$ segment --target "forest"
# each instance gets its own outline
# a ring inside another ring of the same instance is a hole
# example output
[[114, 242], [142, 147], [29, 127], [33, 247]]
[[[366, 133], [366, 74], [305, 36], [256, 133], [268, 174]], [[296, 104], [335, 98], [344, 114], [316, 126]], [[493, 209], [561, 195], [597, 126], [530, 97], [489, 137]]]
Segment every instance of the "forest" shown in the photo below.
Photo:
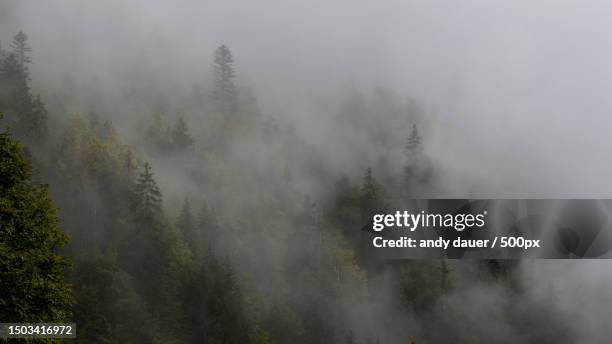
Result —
[[361, 240], [361, 230], [373, 215], [397, 199], [426, 198], [456, 192], [449, 184], [450, 171], [438, 152], [439, 116], [424, 100], [384, 87], [366, 88], [348, 81], [335, 93], [303, 100], [308, 111], [326, 113], [325, 121], [284, 116], [282, 108], [263, 105], [257, 95], [271, 80], [244, 82], [250, 70], [230, 44], [220, 43], [200, 57], [206, 74], [194, 74], [195, 86], [188, 83], [165, 94], [175, 84], [149, 78], [152, 70], [136, 65], [120, 67], [122, 88], [108, 88], [96, 77], [82, 81], [77, 72], [58, 83], [39, 82], [36, 71], [49, 68], [26, 32], [14, 27], [14, 32], [1, 32], [0, 69], [0, 322], [73, 322], [77, 325], [75, 343], [146, 343], [293, 344], [328, 343], [351, 344], [424, 343], [591, 343], [574, 322], [548, 281], [537, 290], [525, 272], [534, 270], [530, 262], [495, 260], [378, 260], [369, 258]]
[[[444, 261], [371, 262], [360, 256], [359, 231], [371, 214], [385, 206], [385, 195], [392, 191], [409, 197], [413, 187], [424, 193], [435, 180], [435, 171], [424, 154], [417, 124], [420, 114], [402, 108], [406, 128], [404, 174], [379, 182], [370, 166], [362, 171], [362, 178], [354, 180], [328, 171], [313, 151], [284, 128], [261, 115], [253, 99], [241, 100], [234, 81], [236, 72], [231, 51], [223, 44], [214, 51], [214, 82], [209, 97], [196, 97], [206, 102], [206, 108], [191, 110], [202, 117], [203, 128], [191, 129], [185, 117], [153, 112], [142, 124], [144, 129], [136, 144], [128, 144], [111, 122], [95, 112], [69, 115], [54, 136], [49, 130], [54, 119], [39, 96], [30, 89], [30, 47], [25, 33], [19, 32], [1, 56], [3, 125], [11, 131], [3, 134], [3, 180], [8, 180], [3, 197], [3, 260], [2, 279], [13, 292], [3, 295], [2, 319], [11, 322], [60, 321], [73, 320], [78, 326], [78, 343], [390, 343], [384, 324], [375, 322], [377, 307], [389, 307], [405, 317], [441, 317], [445, 296], [454, 286], [454, 269]], [[169, 164], [184, 174], [199, 191], [173, 195], [174, 205], [168, 203], [156, 179], [154, 165]], [[520, 287], [512, 283], [512, 266], [502, 260], [480, 263], [474, 273], [483, 281], [507, 289], [508, 297], [519, 297]], [[312, 178], [334, 190], [318, 199], [291, 181], [300, 178]], [[420, 335], [429, 342], [446, 335], [433, 328], [407, 329], [392, 335], [416, 340]], [[356, 92], [349, 97], [337, 125], [345, 126], [343, 117], [368, 106]], [[229, 151], [258, 146], [258, 162]], [[15, 214], [16, 202], [26, 202], [24, 208], [39, 215]], [[457, 338], [480, 338], [478, 331], [460, 331]], [[12, 261], [25, 252], [25, 261]], [[384, 290], [371, 284], [385, 283]]]

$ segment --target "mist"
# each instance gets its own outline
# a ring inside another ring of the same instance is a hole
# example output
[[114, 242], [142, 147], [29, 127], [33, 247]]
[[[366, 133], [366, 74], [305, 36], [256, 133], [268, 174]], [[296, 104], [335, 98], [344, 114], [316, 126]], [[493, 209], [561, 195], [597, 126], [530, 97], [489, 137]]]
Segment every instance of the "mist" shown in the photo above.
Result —
[[[34, 62], [30, 67], [32, 87], [43, 98], [56, 122], [51, 127], [53, 135], [60, 136], [71, 115], [94, 112], [113, 122], [120, 136], [139, 149], [144, 160], [151, 161], [170, 214], [179, 214], [182, 198], [218, 203], [221, 216], [251, 212], [258, 197], [273, 184], [266, 170], [273, 165], [279, 175], [285, 166], [292, 167], [296, 188], [323, 204], [331, 195], [331, 179], [345, 175], [357, 184], [368, 166], [393, 196], [404, 165], [404, 143], [412, 125], [417, 122], [436, 182], [415, 192], [434, 198], [609, 198], [612, 194], [610, 149], [612, 69], [611, 3], [603, 1], [514, 1], [510, 2], [464, 1], [247, 1], [243, 0], [213, 1], [15, 1], [0, 2], [0, 29], [3, 48], [20, 29], [28, 34]], [[471, 333], [454, 323], [460, 318], [475, 327], [484, 321], [492, 332], [478, 331], [483, 339], [503, 335], [508, 343], [555, 339], [546, 332], [527, 336], [531, 326], [517, 321], [522, 311], [543, 316], [554, 314], [550, 331], [565, 329], [558, 341], [580, 343], [606, 342], [610, 335], [607, 323], [612, 295], [600, 287], [612, 281], [612, 272], [605, 261], [521, 261], [516, 278], [525, 290], [525, 300], [509, 305], [505, 289], [497, 284], [471, 280], [475, 262], [450, 262], [457, 273], [456, 290], [443, 297], [449, 308], [424, 317], [402, 314], [390, 306], [392, 289], [384, 274], [370, 277], [378, 296], [390, 300], [356, 312], [353, 328], [365, 317], [396, 318], [388, 324], [408, 324], [413, 337], [428, 329], [428, 320], [439, 319], [468, 342]], [[185, 117], [196, 137], [210, 135], [198, 114], [205, 112], [194, 104], [208, 96], [212, 82], [213, 52], [223, 43], [233, 52], [240, 95], [252, 100], [261, 117], [282, 128], [282, 138], [267, 146], [254, 146], [252, 138], [236, 138], [224, 151], [234, 160], [226, 169], [245, 167], [254, 183], [266, 179], [238, 203], [228, 196], [234, 185], [216, 187], [213, 171], [201, 186], [192, 175], [206, 165], [183, 157], [166, 158], [142, 147], [143, 122], [154, 112], [164, 114], [169, 122], [178, 114]], [[276, 242], [267, 242], [271, 260], [297, 260], [308, 252], [288, 252]], [[398, 342], [407, 337], [404, 331], [393, 332], [379, 320], [369, 330], [389, 333], [381, 342]], [[348, 104], [362, 104], [358, 125], [350, 126], [341, 117]], [[256, 279], [255, 273], [251, 274], [236, 260], [237, 271]], [[318, 162], [304, 173], [306, 161]], [[432, 342], [444, 342], [442, 337], [429, 337]], [[363, 339], [369, 334], [356, 332]]]

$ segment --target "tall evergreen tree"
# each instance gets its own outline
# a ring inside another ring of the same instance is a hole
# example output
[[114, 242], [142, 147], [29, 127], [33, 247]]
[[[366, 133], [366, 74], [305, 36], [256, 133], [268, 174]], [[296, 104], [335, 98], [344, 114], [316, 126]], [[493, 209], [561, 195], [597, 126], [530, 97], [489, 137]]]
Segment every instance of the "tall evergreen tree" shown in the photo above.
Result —
[[242, 292], [239, 286], [233, 269], [227, 260], [222, 264], [212, 260], [209, 269], [213, 278], [210, 293], [208, 293], [207, 308], [208, 315], [215, 320], [208, 326], [208, 333], [213, 342], [234, 344], [247, 343], [251, 342], [249, 337], [251, 333], [250, 325], [244, 314], [244, 305]]
[[9, 52], [1, 62], [0, 67], [0, 79], [5, 90], [3, 95], [10, 100], [6, 102], [6, 106], [12, 111], [23, 112], [24, 110], [23, 106], [18, 106], [24, 104], [28, 105], [30, 100], [30, 91], [28, 83], [28, 76], [20, 64], [19, 60], [15, 52]]
[[175, 148], [182, 151], [192, 148], [195, 141], [193, 137], [190, 135], [188, 127], [186, 123], [182, 117], [178, 117], [178, 118], [172, 130], [172, 142]]
[[417, 125], [413, 124], [411, 132], [406, 141], [405, 149], [406, 159], [406, 164], [404, 168], [404, 173], [405, 181], [406, 185], [410, 188], [414, 180], [418, 173], [419, 164], [421, 159], [422, 147], [422, 140], [420, 134], [419, 136]]
[[407, 154], [411, 154], [418, 153], [422, 148], [421, 138], [418, 132], [417, 124], [413, 124], [411, 132], [406, 142], [406, 144], [405, 149]]
[[28, 66], [31, 62], [31, 58], [29, 54], [31, 50], [27, 42], [27, 37], [23, 32], [19, 32], [14, 38], [11, 44], [12, 51], [9, 55], [9, 59], [8, 60], [11, 65], [13, 76], [13, 95], [16, 106], [15, 108], [18, 112], [21, 122], [25, 122], [33, 113], [33, 101], [30, 93], [29, 82], [29, 68]]
[[19, 32], [14, 38], [11, 44], [12, 51], [7, 54], [5, 58], [0, 61], [0, 83], [4, 89], [1, 97], [7, 99], [2, 99], [1, 106], [14, 115], [10, 120], [10, 125], [14, 125], [16, 133], [19, 137], [25, 139], [29, 142], [34, 143], [40, 143], [47, 133], [47, 111], [43, 103], [39, 97], [34, 98], [31, 93], [29, 85], [29, 70], [28, 66], [32, 61], [30, 55], [31, 49], [27, 42], [28, 38], [23, 32]]
[[162, 196], [158, 186], [153, 177], [152, 168], [148, 162], [144, 164], [144, 169], [137, 181], [134, 192], [135, 192], [133, 206], [133, 210], [138, 220], [149, 222], [153, 222], [160, 214], [162, 203]]
[[18, 60], [19, 65], [24, 72], [25, 75], [28, 76], [28, 66], [32, 61], [29, 55], [31, 49], [28, 44], [28, 38], [26, 34], [21, 31], [14, 37], [11, 46]]
[[383, 202], [383, 191], [380, 185], [373, 176], [371, 168], [367, 168], [363, 180], [361, 191], [361, 206], [362, 216], [366, 216], [364, 217], [369, 219], [372, 212], [379, 211], [382, 206]]
[[47, 188], [32, 183], [31, 165], [22, 157], [20, 145], [12, 141], [8, 133], [0, 133], [0, 291], [0, 322], [58, 322], [68, 320], [71, 302], [71, 290], [64, 278], [64, 271], [69, 264], [68, 259], [59, 255], [56, 250], [67, 243], [68, 237], [59, 229], [56, 211], [47, 195]]
[[34, 139], [39, 142], [45, 137], [46, 137], [48, 128], [47, 129], [48, 112], [45, 105], [38, 94], [33, 100], [31, 106], [31, 112], [27, 119], [22, 120], [21, 127], [25, 129], [26, 133], [28, 133], [29, 137]]
[[238, 100], [237, 91], [233, 80], [235, 76], [235, 70], [233, 64], [233, 55], [227, 46], [221, 45], [216, 50], [214, 54], [214, 81], [212, 99], [216, 107], [216, 110], [225, 113], [233, 113], [237, 110]]

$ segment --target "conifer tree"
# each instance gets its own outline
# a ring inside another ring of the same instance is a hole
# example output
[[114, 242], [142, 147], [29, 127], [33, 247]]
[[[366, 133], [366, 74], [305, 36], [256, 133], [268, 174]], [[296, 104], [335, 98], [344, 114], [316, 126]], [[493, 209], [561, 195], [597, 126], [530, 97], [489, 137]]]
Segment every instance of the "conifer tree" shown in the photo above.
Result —
[[409, 136], [406, 141], [405, 149], [406, 159], [406, 164], [404, 168], [405, 182], [408, 187], [411, 187], [413, 180], [417, 174], [417, 170], [420, 162], [422, 150], [422, 140], [418, 132], [417, 124], [413, 124], [411, 132]]
[[365, 173], [360, 191], [359, 203], [360, 211], [360, 222], [363, 223], [368, 222], [374, 212], [380, 211], [383, 206], [383, 189], [373, 176], [371, 168], [367, 168]]
[[6, 57], [0, 61], [0, 80], [2, 85], [8, 90], [8, 94], [4, 94], [9, 98], [2, 105], [9, 111], [14, 114], [14, 118], [8, 118], [15, 127], [16, 133], [19, 137], [27, 139], [28, 142], [33, 142], [40, 143], [47, 133], [47, 111], [44, 104], [38, 96], [34, 98], [31, 93], [29, 85], [29, 70], [28, 66], [32, 61], [29, 54], [31, 50], [27, 42], [27, 37], [22, 31], [15, 36], [11, 45], [12, 51], [8, 53]]
[[380, 186], [373, 176], [372, 172], [372, 168], [367, 168], [364, 176], [362, 190], [363, 197], [367, 199], [377, 199], [380, 195]]
[[9, 52], [1, 62], [0, 69], [0, 79], [5, 87], [9, 91], [7, 95], [11, 98], [9, 105], [10, 110], [17, 111], [24, 111], [23, 106], [19, 108], [19, 105], [28, 104], [25, 100], [30, 101], [30, 91], [28, 83], [28, 76], [23, 68], [20, 64], [19, 60], [15, 52]]
[[212, 340], [216, 340], [220, 343], [233, 343], [237, 344], [250, 342], [249, 337], [251, 330], [248, 322], [244, 315], [242, 294], [233, 269], [227, 260], [223, 263], [218, 263], [213, 258], [210, 262], [209, 269], [212, 279], [211, 288], [208, 295], [207, 306], [208, 313], [214, 320], [207, 330]]
[[407, 140], [405, 148], [407, 154], [411, 154], [418, 153], [422, 148], [421, 141], [421, 137], [419, 136], [418, 129], [416, 124], [413, 124], [412, 129], [410, 135]]
[[46, 136], [47, 132], [47, 126], [48, 112], [46, 108], [39, 95], [38, 95], [33, 99], [31, 110], [31, 114], [28, 119], [23, 121], [21, 127], [25, 127], [26, 132], [29, 133], [30, 138], [38, 138], [38, 141]]
[[189, 130], [186, 123], [182, 117], [179, 117], [176, 122], [172, 130], [172, 141], [175, 148], [182, 151], [192, 148], [195, 142], [194, 138], [190, 135]]
[[373, 176], [371, 168], [367, 168], [364, 176], [361, 190], [362, 208], [363, 212], [369, 212], [377, 210], [381, 210], [376, 208], [380, 207], [382, 203], [382, 188]]
[[233, 55], [227, 46], [221, 45], [216, 50], [214, 54], [214, 81], [212, 99], [216, 107], [216, 110], [225, 113], [234, 113], [237, 109], [238, 99], [236, 87], [233, 81], [235, 74], [235, 70], [233, 64]]
[[144, 169], [137, 181], [134, 192], [135, 194], [133, 206], [133, 211], [138, 219], [149, 223], [154, 221], [160, 213], [162, 204], [162, 196], [156, 182], [153, 177], [152, 168], [148, 162], [144, 164]]
[[157, 321], [165, 321], [166, 327], [160, 329], [158, 342], [169, 342], [171, 338], [184, 334], [179, 331], [181, 321], [179, 293], [181, 282], [181, 276], [191, 263], [191, 255], [180, 235], [165, 219], [162, 209], [162, 196], [155, 180], [149, 163], [145, 163], [144, 168], [138, 179], [134, 188], [133, 215], [132, 221], [135, 229], [132, 233], [132, 237], [123, 249], [124, 259], [127, 271], [135, 277], [136, 290], [141, 294], [151, 313]]
[[29, 82], [29, 69], [28, 65], [32, 62], [29, 54], [31, 50], [27, 42], [27, 37], [23, 32], [19, 32], [14, 38], [11, 44], [12, 51], [9, 55], [8, 61], [10, 65], [6, 67], [12, 70], [13, 78], [11, 81], [13, 82], [13, 94], [15, 106], [19, 116], [20, 122], [26, 122], [33, 113], [33, 101], [30, 93]]
[[28, 54], [32, 51], [27, 42], [28, 38], [26, 34], [21, 31], [14, 37], [11, 46], [17, 58], [20, 67], [23, 71], [26, 78], [29, 76], [28, 71], [28, 65], [32, 62], [31, 58]]
[[58, 322], [68, 320], [71, 302], [71, 290], [64, 278], [64, 271], [69, 264], [68, 259], [59, 255], [56, 250], [68, 243], [68, 237], [59, 229], [56, 211], [47, 195], [47, 188], [32, 183], [31, 165], [22, 157], [20, 145], [12, 141], [8, 133], [0, 133], [0, 291], [0, 322]]

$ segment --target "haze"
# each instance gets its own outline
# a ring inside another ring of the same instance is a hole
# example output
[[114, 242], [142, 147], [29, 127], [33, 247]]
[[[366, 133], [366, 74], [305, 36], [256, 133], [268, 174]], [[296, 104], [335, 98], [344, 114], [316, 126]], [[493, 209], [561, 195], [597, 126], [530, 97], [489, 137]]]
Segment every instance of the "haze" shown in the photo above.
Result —
[[[414, 100], [422, 110], [420, 116], [425, 149], [440, 174], [439, 186], [429, 195], [439, 197], [506, 198], [611, 198], [612, 88], [612, 3], [604, 1], [386, 1], [245, 1], [116, 1], [4, 1], [0, 5], [0, 29], [3, 48], [20, 29], [27, 33], [32, 50], [32, 86], [43, 98], [51, 111], [65, 107], [54, 103], [56, 91], [69, 88], [76, 95], [69, 112], [86, 113], [94, 109], [111, 118], [122, 135], [129, 141], [137, 135], [145, 107], [180, 114], [182, 101], [193, 94], [206, 94], [211, 83], [212, 53], [222, 43], [232, 50], [242, 94], [252, 92], [263, 115], [295, 128], [296, 135], [319, 150], [331, 171], [359, 179], [367, 166], [377, 167], [377, 158], [383, 153], [391, 160], [389, 171], [402, 171], [402, 142], [409, 133], [409, 123], [401, 122], [402, 112], [396, 114], [398, 124], [384, 133], [395, 142], [388, 151], [377, 151], [353, 128], [335, 128], [334, 114], [345, 95], [355, 89], [367, 96], [383, 89], [403, 101]], [[544, 297], [553, 283], [559, 300], [550, 301], [570, 319], [576, 310], [580, 319], [571, 322], [582, 342], [603, 341], [609, 330], [601, 320], [608, 316], [612, 300], [600, 287], [612, 281], [608, 262], [526, 263], [520, 277], [533, 284], [528, 302]], [[162, 189], [175, 202], [193, 187], [175, 167], [165, 163], [155, 167]], [[480, 302], [484, 309], [498, 309], [499, 289], [464, 289], [450, 296], [463, 304]], [[305, 179], [301, 187], [322, 192], [317, 180]], [[367, 113], [369, 120], [376, 123], [379, 113]], [[487, 314], [466, 314], [476, 320]]]

